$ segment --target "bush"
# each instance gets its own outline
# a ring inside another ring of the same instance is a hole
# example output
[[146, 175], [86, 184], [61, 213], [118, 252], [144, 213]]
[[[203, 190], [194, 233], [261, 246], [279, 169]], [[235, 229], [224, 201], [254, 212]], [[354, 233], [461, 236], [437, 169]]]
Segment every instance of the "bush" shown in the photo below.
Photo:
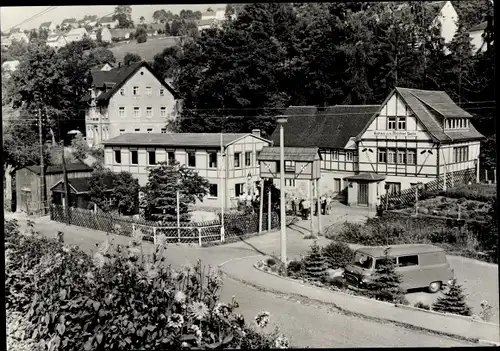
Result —
[[325, 275], [327, 267], [325, 258], [322, 254], [321, 249], [315, 242], [311, 247], [311, 249], [307, 255], [304, 260], [304, 268], [305, 276], [309, 279], [315, 281], [320, 281], [321, 279]]
[[332, 242], [323, 248], [322, 252], [324, 257], [326, 258], [326, 262], [328, 267], [334, 269], [343, 268], [352, 261], [354, 255], [354, 251], [346, 244], [342, 242]]
[[[164, 265], [163, 244], [158, 245], [152, 256], [142, 255], [141, 236], [136, 233], [129, 246], [112, 246], [108, 240], [91, 256], [75, 248], [69, 248], [59, 241], [42, 237], [38, 235], [25, 235], [16, 233], [16, 226], [12, 222], [5, 225], [9, 228], [6, 253], [6, 300], [7, 314], [18, 319], [9, 320], [9, 332], [13, 331], [15, 324], [23, 323], [24, 334], [9, 335], [16, 340], [35, 349], [65, 350], [117, 349], [128, 350], [140, 349], [221, 348], [270, 348], [278, 345], [287, 347], [287, 339], [275, 333], [263, 334], [246, 325], [243, 317], [234, 311], [239, 306], [235, 300], [227, 304], [219, 302], [219, 292], [223, 281], [218, 271], [211, 271], [205, 278], [200, 262], [194, 267], [187, 266], [177, 271]], [[264, 312], [256, 317], [255, 323], [261, 327], [266, 327], [270, 313]]]
[[418, 302], [413, 306], [416, 308], [427, 310], [430, 310], [430, 306], [426, 304], [424, 304], [424, 303], [420, 301]]
[[266, 263], [268, 266], [272, 266], [276, 265], [276, 260], [273, 258], [268, 258], [266, 262]]
[[455, 277], [452, 283], [449, 287], [449, 290], [444, 293], [444, 296], [438, 298], [436, 302], [433, 304], [432, 309], [435, 311], [443, 313], [449, 313], [466, 316], [471, 316], [472, 312], [471, 308], [467, 305], [464, 293], [461, 286], [457, 284]]
[[303, 272], [304, 268], [304, 265], [302, 261], [292, 261], [288, 263], [287, 271], [288, 275], [292, 277], [296, 277], [300, 276]]

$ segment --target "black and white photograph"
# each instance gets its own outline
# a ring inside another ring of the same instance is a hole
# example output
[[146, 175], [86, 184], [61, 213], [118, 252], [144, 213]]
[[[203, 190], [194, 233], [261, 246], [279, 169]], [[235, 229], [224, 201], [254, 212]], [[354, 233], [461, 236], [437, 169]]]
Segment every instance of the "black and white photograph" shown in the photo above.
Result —
[[6, 342], [8, 351], [254, 349], [500, 346], [498, 247], [494, 0], [459, 0], [455, 1], [370, 1], [140, 4], [6, 5], [0, 7]]

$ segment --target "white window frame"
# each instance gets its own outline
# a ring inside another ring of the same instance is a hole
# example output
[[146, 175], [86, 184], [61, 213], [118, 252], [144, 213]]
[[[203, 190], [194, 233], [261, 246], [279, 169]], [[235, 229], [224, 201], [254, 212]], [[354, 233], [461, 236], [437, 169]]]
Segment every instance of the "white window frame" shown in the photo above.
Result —
[[353, 152], [346, 152], [346, 161], [352, 162], [353, 160]]
[[[233, 162], [234, 168], [241, 168], [241, 152], [235, 152], [233, 156]], [[238, 163], [238, 165], [235, 164]]]
[[339, 157], [339, 153], [336, 149], [335, 151], [331, 151], [331, 161], [338, 161]]
[[135, 118], [139, 118], [141, 117], [140, 108], [141, 107], [134, 107], [134, 116]]
[[406, 117], [398, 117], [397, 120], [397, 130], [406, 130]]
[[138, 96], [140, 95], [139, 90], [139, 86], [134, 86], [133, 89], [133, 96]]
[[153, 108], [151, 106], [147, 106], [149, 107], [146, 107], [146, 117], [148, 118], [152, 118], [153, 116]]
[[124, 107], [119, 107], [119, 117], [121, 118], [125, 118], [126, 116], [126, 108]]
[[166, 134], [167, 133], [167, 129], [165, 128], [161, 128], [161, 132], [162, 134]]
[[164, 93], [165, 89], [164, 88], [160, 88], [159, 90], [159, 94], [160, 96], [164, 96], [165, 94]]
[[167, 117], [167, 110], [165, 106], [161, 106], [163, 107], [160, 107], [160, 117]]
[[[396, 130], [397, 128], [397, 118], [395, 117], [387, 117], [387, 129], [390, 130]], [[393, 128], [390, 127], [393, 126]]]
[[416, 165], [416, 158], [417, 152], [416, 154], [416, 149], [407, 149], [406, 152], [407, 153], [406, 157], [406, 161], [408, 165]]
[[146, 86], [145, 91], [147, 96], [152, 96], [152, 87], [150, 86]]
[[[252, 163], [253, 159], [253, 152], [251, 151], [246, 151], [245, 154], [245, 167], [251, 167], [253, 162]], [[249, 158], [246, 157], [249, 155]], [[249, 161], [248, 163], [246, 162]]]
[[[218, 153], [215, 151], [209, 151], [208, 154], [208, 168], [212, 169], [216, 169], [218, 165]], [[215, 165], [211, 160], [212, 155], [215, 155]]]

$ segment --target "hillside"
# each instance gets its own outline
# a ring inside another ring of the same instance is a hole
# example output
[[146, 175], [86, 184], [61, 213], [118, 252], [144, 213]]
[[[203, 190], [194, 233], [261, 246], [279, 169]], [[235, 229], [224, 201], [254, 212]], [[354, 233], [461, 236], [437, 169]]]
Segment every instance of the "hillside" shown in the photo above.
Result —
[[162, 52], [165, 48], [173, 46], [179, 43], [181, 37], [161, 37], [157, 38], [148, 38], [147, 42], [139, 44], [136, 40], [131, 40], [127, 42], [123, 42], [115, 43], [111, 50], [115, 56], [117, 62], [123, 61], [123, 59], [126, 53], [132, 53], [140, 55], [142, 59], [148, 61], [152, 61], [155, 55]]

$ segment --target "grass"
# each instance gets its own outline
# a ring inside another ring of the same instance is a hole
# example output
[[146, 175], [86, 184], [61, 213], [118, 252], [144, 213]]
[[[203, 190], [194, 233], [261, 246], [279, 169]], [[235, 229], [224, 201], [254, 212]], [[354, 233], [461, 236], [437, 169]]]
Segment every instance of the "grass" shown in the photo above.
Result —
[[147, 42], [139, 44], [135, 39], [131, 40], [127, 43], [123, 42], [114, 43], [110, 49], [115, 56], [117, 62], [123, 61], [124, 56], [128, 53], [138, 54], [143, 60], [148, 61], [153, 61], [154, 56], [159, 53], [160, 53], [166, 48], [174, 46], [178, 43], [180, 37], [159, 37], [155, 38], [148, 38]]

